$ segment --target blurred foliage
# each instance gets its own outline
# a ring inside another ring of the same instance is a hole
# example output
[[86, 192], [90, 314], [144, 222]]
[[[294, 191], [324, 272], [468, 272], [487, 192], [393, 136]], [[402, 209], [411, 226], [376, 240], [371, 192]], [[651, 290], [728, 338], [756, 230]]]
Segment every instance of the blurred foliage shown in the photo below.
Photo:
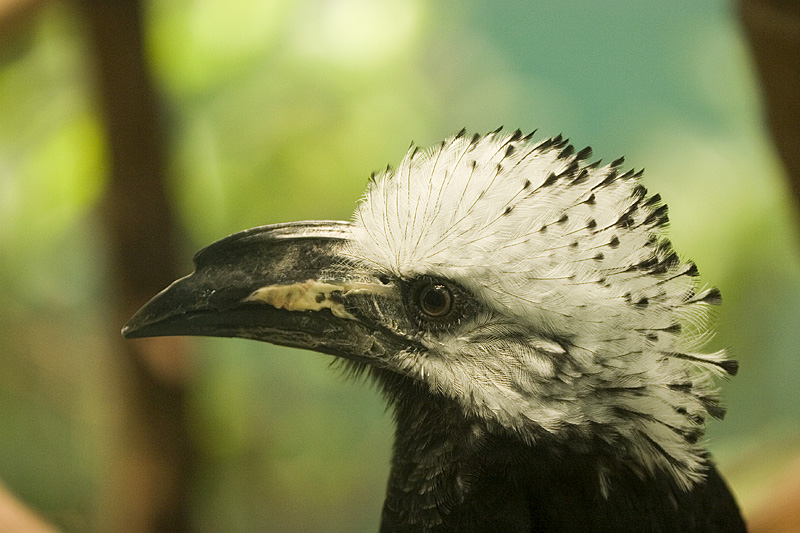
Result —
[[[724, 386], [730, 415], [710, 428], [710, 445], [746, 509], [758, 504], [771, 472], [800, 451], [800, 403], [796, 401], [800, 371], [800, 260], [795, 222], [782, 174], [765, 131], [748, 54], [730, 4], [722, 0], [646, 3], [627, 1], [506, 2], [397, 0], [155, 0], [149, 5], [147, 47], [168, 119], [172, 195], [184, 224], [187, 272], [193, 251], [219, 237], [250, 226], [306, 218], [348, 218], [371, 170], [399, 161], [411, 139], [425, 147], [461, 129], [540, 128], [539, 138], [563, 132], [608, 161], [624, 153], [633, 167], [647, 165], [646, 184], [663, 195], [671, 207], [671, 237], [677, 248], [700, 265], [705, 280], [721, 287], [725, 297], [713, 346], [728, 347], [741, 362], [741, 374]], [[118, 416], [111, 340], [122, 326], [108, 320], [108, 268], [99, 209], [108, 167], [81, 15], [70, 3], [50, 2], [24, 37], [0, 55], [0, 305], [0, 476], [19, 495], [69, 532], [102, 529], [105, 473], [114, 468]], [[191, 427], [205, 456], [193, 490], [196, 530], [374, 531], [378, 524], [391, 446], [391, 422], [378, 395], [368, 384], [347, 382], [329, 369], [327, 357], [243, 341], [201, 340], [192, 385]]]

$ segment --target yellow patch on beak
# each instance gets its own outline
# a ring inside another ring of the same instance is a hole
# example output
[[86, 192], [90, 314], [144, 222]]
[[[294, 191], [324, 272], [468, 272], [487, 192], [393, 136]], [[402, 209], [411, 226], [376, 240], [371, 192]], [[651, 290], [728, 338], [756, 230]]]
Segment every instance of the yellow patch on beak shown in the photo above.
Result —
[[[357, 319], [345, 309], [343, 302], [343, 295], [352, 290], [364, 289], [364, 286], [356, 287], [352, 284], [340, 285], [321, 282], [310, 279], [304, 282], [285, 285], [273, 285], [260, 288], [251, 293], [244, 301], [262, 302], [279, 309], [285, 309], [289, 311], [318, 311], [328, 308], [334, 316], [352, 320]], [[332, 296], [333, 293], [339, 294]]]

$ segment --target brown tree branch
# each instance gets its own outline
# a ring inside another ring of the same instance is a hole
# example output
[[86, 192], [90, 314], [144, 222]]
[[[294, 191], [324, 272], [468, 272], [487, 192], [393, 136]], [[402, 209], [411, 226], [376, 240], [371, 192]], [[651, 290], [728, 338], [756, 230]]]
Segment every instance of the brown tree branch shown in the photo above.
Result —
[[[143, 41], [142, 0], [80, 0], [86, 18], [96, 67], [96, 79], [111, 157], [111, 177], [104, 206], [108, 231], [109, 254], [118, 298], [112, 322], [115, 331], [149, 298], [177, 277], [175, 246], [176, 220], [167, 196], [165, 181], [166, 155], [162, 135], [163, 123], [145, 59]], [[125, 448], [112, 481], [110, 500], [113, 506], [109, 527], [127, 531], [186, 531], [190, 530], [187, 500], [195, 453], [186, 427], [184, 383], [188, 358], [187, 343], [179, 339], [153, 339], [123, 342], [120, 337], [119, 349], [123, 353], [122, 370], [127, 415], [123, 443]]]
[[5, 52], [16, 49], [15, 44], [20, 41], [20, 37], [26, 34], [30, 29], [32, 25], [31, 23], [47, 0], [0, 0], [0, 60]]
[[760, 77], [768, 122], [778, 151], [785, 165], [796, 202], [796, 206], [800, 206], [800, 0], [741, 0], [739, 7], [741, 19], [750, 43], [756, 67]]

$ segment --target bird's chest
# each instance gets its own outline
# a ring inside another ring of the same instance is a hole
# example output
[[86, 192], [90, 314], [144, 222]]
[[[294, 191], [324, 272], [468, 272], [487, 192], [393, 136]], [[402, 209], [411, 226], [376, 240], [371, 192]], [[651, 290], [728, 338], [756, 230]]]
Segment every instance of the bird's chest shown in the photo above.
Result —
[[467, 427], [455, 432], [451, 428], [446, 438], [439, 439], [430, 434], [424, 441], [397, 448], [384, 506], [382, 531], [462, 531], [466, 530], [503, 531], [530, 531], [530, 514], [524, 489], [516, 478], [516, 473], [510, 463], [514, 461], [505, 452], [489, 446], [484, 436], [474, 428]]

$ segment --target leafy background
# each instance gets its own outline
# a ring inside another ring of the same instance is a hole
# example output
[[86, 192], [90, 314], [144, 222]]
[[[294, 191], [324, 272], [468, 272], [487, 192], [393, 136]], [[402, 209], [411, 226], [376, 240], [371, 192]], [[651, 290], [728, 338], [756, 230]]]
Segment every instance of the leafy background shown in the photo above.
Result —
[[[167, 147], [169, 197], [179, 216], [181, 266], [188, 273], [192, 252], [220, 237], [251, 226], [300, 219], [348, 219], [371, 171], [400, 160], [411, 140], [424, 147], [460, 130], [484, 132], [497, 127], [539, 129], [538, 138], [564, 133], [578, 146], [591, 145], [597, 157], [610, 160], [624, 154], [629, 165], [646, 168], [645, 184], [670, 204], [671, 239], [682, 254], [698, 263], [705, 282], [719, 286], [725, 298], [712, 347], [726, 347], [741, 364], [740, 375], [724, 385], [728, 417], [710, 425], [709, 446], [748, 514], [760, 506], [787, 465], [800, 455], [800, 356], [800, 269], [796, 220], [782, 169], [767, 134], [750, 56], [732, 4], [723, 0], [507, 2], [396, 0], [153, 0], [145, 5], [145, 50], [160, 102]], [[122, 370], [116, 359], [121, 325], [112, 312], [114, 265], [107, 252], [103, 200], [109, 186], [108, 142], [93, 85], [95, 75], [81, 6], [55, 0], [42, 5], [21, 38], [0, 46], [0, 479], [47, 519], [68, 531], [125, 530], [108, 518], [115, 499], [132, 497], [108, 487], [120, 455], [125, 453]], [[368, 383], [342, 379], [323, 356], [243, 340], [193, 340], [187, 387], [187, 426], [198, 453], [189, 491], [190, 525], [195, 531], [375, 531], [378, 525], [391, 445], [391, 421], [378, 394]]]

